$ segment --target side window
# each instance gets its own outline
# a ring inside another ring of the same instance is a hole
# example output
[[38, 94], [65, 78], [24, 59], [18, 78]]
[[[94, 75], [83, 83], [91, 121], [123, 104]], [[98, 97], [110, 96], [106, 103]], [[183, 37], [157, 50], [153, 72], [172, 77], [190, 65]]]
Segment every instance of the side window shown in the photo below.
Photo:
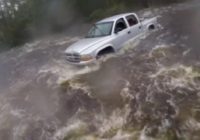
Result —
[[129, 24], [129, 26], [133, 26], [137, 24], [138, 24], [138, 20], [137, 19], [134, 15], [130, 15], [126, 17], [127, 20]]
[[117, 33], [127, 28], [127, 26], [124, 19], [123, 18], [119, 19], [116, 23], [115, 28], [115, 33]]

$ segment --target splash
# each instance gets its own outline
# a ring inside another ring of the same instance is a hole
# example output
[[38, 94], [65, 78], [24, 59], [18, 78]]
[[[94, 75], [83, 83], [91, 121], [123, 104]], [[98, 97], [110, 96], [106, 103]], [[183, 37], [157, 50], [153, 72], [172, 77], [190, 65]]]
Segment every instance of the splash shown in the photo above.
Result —
[[[43, 75], [41, 76], [48, 74], [52, 74], [56, 76], [57, 76], [56, 84], [58, 84], [58, 85], [66, 81], [67, 80], [71, 79], [75, 76], [85, 74], [99, 69], [99, 65], [87, 66], [81, 68], [72, 66], [73, 65], [66, 64], [66, 62], [60, 61], [54, 61], [53, 63], [43, 66], [39, 72], [39, 75]], [[51, 85], [55, 83], [54, 81], [48, 81], [49, 85]]]
[[187, 66], [185, 66], [181, 64], [179, 64], [169, 67], [162, 67], [154, 74], [150, 76], [151, 78], [162, 77], [170, 77], [169, 81], [167, 81], [167, 84], [171, 87], [187, 87], [191, 86], [191, 84], [198, 89], [199, 89], [198, 83], [195, 82], [195, 79], [199, 79], [197, 78], [200, 77], [200, 73], [199, 68]]

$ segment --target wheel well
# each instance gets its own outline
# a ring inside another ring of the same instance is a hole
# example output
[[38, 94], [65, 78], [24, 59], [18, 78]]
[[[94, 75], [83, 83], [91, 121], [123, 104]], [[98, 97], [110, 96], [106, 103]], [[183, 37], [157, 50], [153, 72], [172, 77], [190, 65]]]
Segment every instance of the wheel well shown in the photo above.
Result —
[[153, 24], [152, 24], [148, 26], [148, 30], [154, 30], [155, 29], [155, 25]]
[[108, 46], [110, 47], [107, 47], [101, 50], [97, 53], [97, 58], [99, 58], [99, 57], [107, 54], [114, 53], [116, 51], [112, 48], [114, 47]]

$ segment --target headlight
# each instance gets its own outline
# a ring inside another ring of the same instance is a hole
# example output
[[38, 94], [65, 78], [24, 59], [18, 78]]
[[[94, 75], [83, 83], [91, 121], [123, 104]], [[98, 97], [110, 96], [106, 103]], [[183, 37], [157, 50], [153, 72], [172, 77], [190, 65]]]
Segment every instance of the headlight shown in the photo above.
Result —
[[82, 55], [81, 57], [81, 61], [88, 61], [93, 59], [93, 57], [89, 55]]

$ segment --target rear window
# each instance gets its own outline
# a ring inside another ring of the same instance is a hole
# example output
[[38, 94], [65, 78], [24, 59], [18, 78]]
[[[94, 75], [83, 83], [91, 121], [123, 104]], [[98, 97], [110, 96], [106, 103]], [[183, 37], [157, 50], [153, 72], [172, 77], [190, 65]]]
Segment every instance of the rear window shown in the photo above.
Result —
[[130, 15], [126, 17], [127, 20], [129, 24], [129, 26], [133, 26], [137, 24], [138, 24], [138, 20], [137, 19], [134, 15]]

